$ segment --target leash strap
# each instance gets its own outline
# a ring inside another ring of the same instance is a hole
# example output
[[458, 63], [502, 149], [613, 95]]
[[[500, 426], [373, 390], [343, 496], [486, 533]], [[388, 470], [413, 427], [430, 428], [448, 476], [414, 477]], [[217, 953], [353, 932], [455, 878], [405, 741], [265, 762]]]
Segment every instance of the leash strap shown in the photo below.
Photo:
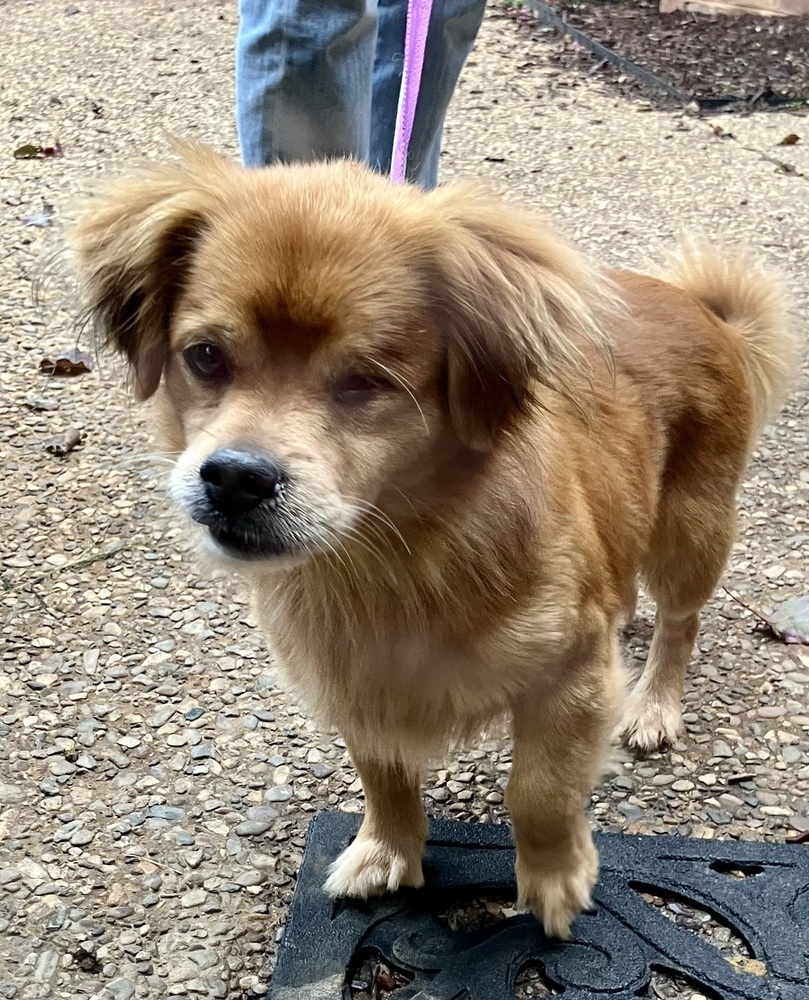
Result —
[[390, 178], [393, 183], [402, 183], [405, 178], [407, 158], [415, 116], [421, 82], [425, 51], [433, 0], [408, 0], [403, 71], [398, 104], [393, 146]]

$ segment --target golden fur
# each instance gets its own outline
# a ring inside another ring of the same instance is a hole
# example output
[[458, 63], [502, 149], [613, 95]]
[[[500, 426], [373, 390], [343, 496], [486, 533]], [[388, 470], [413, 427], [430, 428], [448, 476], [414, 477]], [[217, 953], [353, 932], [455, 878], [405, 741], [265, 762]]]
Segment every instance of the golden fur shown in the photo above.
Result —
[[[89, 203], [72, 234], [91, 311], [113, 347], [127, 355], [140, 397], [158, 394], [164, 440], [177, 459], [171, 490], [191, 513], [204, 501], [199, 468], [217, 448], [264, 449], [282, 464], [288, 485], [267, 515], [284, 538], [282, 554], [248, 560], [207, 538], [206, 547], [249, 578], [272, 651], [291, 684], [344, 737], [364, 783], [367, 812], [359, 837], [331, 867], [327, 891], [358, 896], [419, 884], [426, 826], [419, 781], [425, 759], [503, 719], [511, 723], [515, 752], [506, 797], [514, 826], [520, 904], [538, 914], [549, 934], [562, 936], [589, 899], [598, 861], [583, 810], [619, 721], [630, 743], [646, 749], [678, 734], [685, 674], [702, 607], [717, 584], [733, 543], [735, 494], [762, 422], [776, 414], [799, 362], [779, 284], [749, 260], [686, 245], [663, 277], [599, 272], [543, 220], [516, 210], [469, 184], [425, 194], [347, 162], [246, 171], [204, 150], [189, 150], [181, 165], [158, 167], [116, 185]], [[647, 667], [627, 701], [617, 639], [618, 625], [633, 613], [639, 574], [657, 602], [657, 623]], [[202, 341], [228, 360], [219, 384], [203, 383], [189, 371], [183, 351]]]

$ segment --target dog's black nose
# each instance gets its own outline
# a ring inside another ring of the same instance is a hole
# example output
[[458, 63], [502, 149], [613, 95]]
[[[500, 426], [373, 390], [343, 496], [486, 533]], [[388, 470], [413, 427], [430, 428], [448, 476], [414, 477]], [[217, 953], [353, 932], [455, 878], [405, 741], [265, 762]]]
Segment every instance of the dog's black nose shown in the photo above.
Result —
[[204, 483], [207, 497], [212, 506], [228, 518], [254, 510], [263, 500], [272, 500], [280, 494], [284, 479], [282, 471], [270, 454], [234, 448], [224, 448], [216, 451], [201, 466], [199, 474]]

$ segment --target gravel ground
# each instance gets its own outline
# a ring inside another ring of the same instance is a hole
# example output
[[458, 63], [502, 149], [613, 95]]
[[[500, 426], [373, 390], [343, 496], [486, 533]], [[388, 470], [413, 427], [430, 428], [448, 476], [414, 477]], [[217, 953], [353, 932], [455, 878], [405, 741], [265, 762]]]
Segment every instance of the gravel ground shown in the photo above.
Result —
[[[0, 157], [0, 371], [3, 618], [0, 688], [0, 998], [258, 997], [266, 992], [310, 817], [320, 807], [360, 811], [363, 797], [340, 740], [321, 733], [280, 689], [242, 593], [231, 580], [201, 578], [163, 494], [163, 468], [148, 439], [148, 415], [129, 403], [115, 364], [67, 379], [39, 373], [40, 359], [77, 343], [76, 307], [61, 246], [61, 221], [71, 199], [135, 159], [165, 155], [164, 128], [235, 152], [231, 72], [235, 11], [230, 2], [15, 1], [0, 9], [5, 132]], [[805, 288], [809, 217], [805, 119], [787, 114], [704, 121], [662, 112], [606, 94], [594, 81], [549, 68], [541, 50], [494, 7], [459, 90], [447, 130], [445, 175], [481, 175], [512, 196], [547, 207], [567, 230], [610, 264], [638, 265], [685, 225], [753, 243]], [[720, 592], [709, 607], [688, 686], [687, 734], [669, 753], [632, 763], [593, 799], [593, 821], [602, 829], [780, 841], [809, 831], [809, 647], [785, 646], [756, 631], [744, 610]], [[808, 467], [806, 380], [782, 419], [759, 449], [740, 500], [740, 532], [726, 585], [759, 606], [807, 591]], [[432, 813], [482, 822], [503, 821], [502, 790], [509, 762], [507, 748], [479, 747], [434, 770], [426, 792]], [[645, 604], [625, 643], [629, 661], [641, 662], [647, 650], [651, 619]], [[60, 141], [62, 158], [14, 160], [14, 148]], [[82, 443], [63, 459], [45, 450], [49, 437], [78, 430]], [[776, 146], [787, 132], [803, 141], [785, 151]], [[33, 285], [44, 276], [40, 305], [33, 305]], [[734, 131], [735, 141], [721, 141], [713, 126]]]

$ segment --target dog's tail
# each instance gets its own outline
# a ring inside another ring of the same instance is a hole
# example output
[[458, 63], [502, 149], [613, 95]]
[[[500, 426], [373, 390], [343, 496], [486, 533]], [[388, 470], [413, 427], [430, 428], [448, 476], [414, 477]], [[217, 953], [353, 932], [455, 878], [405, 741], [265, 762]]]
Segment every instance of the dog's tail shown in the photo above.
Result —
[[695, 297], [716, 316], [742, 333], [747, 346], [748, 381], [753, 399], [756, 437], [767, 423], [777, 416], [800, 375], [802, 345], [791, 312], [791, 299], [783, 276], [763, 265], [747, 249], [733, 250], [685, 238], [669, 257], [661, 277]]

